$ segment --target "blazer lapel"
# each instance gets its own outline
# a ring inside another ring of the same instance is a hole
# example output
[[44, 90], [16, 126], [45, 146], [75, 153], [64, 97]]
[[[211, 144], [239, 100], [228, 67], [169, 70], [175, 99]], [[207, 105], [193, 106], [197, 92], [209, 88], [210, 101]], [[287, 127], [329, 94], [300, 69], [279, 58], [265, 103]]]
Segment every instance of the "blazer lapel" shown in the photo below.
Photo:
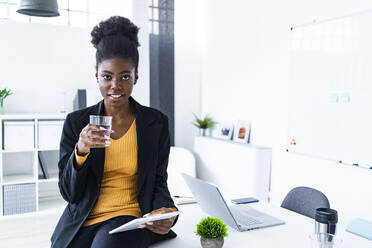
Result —
[[137, 143], [138, 151], [138, 192], [140, 192], [141, 188], [144, 183], [146, 175], [146, 166], [148, 162], [146, 158], [146, 154], [148, 154], [148, 146], [146, 136], [151, 134], [148, 130], [147, 126], [139, 119], [136, 118]]
[[152, 148], [156, 147], [156, 144], [153, 144], [153, 138], [155, 129], [154, 125], [153, 125], [156, 119], [152, 116], [144, 114], [144, 110], [142, 106], [138, 103], [131, 97], [129, 99], [131, 103], [135, 106], [136, 114], [136, 126], [137, 136], [138, 158], [138, 192], [139, 194], [144, 183], [149, 170], [149, 167], [152, 166], [154, 153]]
[[[91, 152], [92, 161], [98, 161], [91, 166], [92, 171], [96, 177], [96, 178], [98, 185], [101, 185], [104, 170], [105, 152], [105, 148], [93, 148], [92, 147]], [[83, 114], [82, 115], [80, 120], [83, 128], [87, 125], [88, 125], [90, 121], [89, 118], [90, 115], [103, 115], [105, 114], [104, 103], [104, 99], [97, 104], [89, 111], [87, 111]]]

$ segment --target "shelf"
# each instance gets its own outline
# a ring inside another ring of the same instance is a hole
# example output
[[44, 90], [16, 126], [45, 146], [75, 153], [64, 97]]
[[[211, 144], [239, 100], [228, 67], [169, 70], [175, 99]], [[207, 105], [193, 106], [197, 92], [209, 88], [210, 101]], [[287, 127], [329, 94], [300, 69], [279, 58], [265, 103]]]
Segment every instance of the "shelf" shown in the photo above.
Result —
[[[18, 187], [26, 187], [31, 186], [35, 188], [32, 196], [27, 193], [24, 197], [29, 196], [35, 201], [36, 211], [48, 212], [49, 211], [58, 212], [63, 210], [67, 203], [63, 199], [60, 193], [58, 184], [59, 178], [58, 166], [59, 156], [59, 145], [64, 121], [68, 113], [22, 113], [20, 114], [12, 114], [0, 115], [0, 137], [2, 135], [0, 150], [0, 220], [3, 213], [4, 195], [1, 189], [4, 188], [11, 190]], [[43, 163], [50, 178], [44, 179], [39, 159], [39, 154], [43, 155]], [[18, 126], [24, 130], [17, 130]], [[14, 186], [18, 184], [27, 184], [25, 185]], [[32, 129], [30, 124], [32, 121]]]
[[41, 183], [47, 183], [54, 182], [58, 182], [58, 177], [52, 177], [54, 178], [44, 179], [38, 179], [38, 182]]
[[16, 120], [41, 119], [53, 119], [51, 120], [58, 119], [65, 119], [67, 115], [67, 113], [39, 113], [33, 114], [29, 113], [25, 113], [23, 114], [5, 114], [0, 116], [0, 120]]
[[61, 213], [63, 209], [67, 204], [67, 202], [60, 196], [54, 196], [56, 197], [51, 197], [39, 198], [39, 211], [50, 211], [61, 210]]
[[43, 152], [46, 151], [46, 152], [51, 151], [59, 151], [59, 147], [57, 148], [56, 148], [50, 147], [52, 148], [38, 148], [35, 150]]
[[[216, 138], [202, 137], [195, 137], [194, 142], [194, 153], [198, 160], [198, 176], [199, 178], [221, 186], [221, 190], [230, 198], [240, 198], [247, 195], [256, 197], [263, 201], [268, 201], [269, 197], [272, 152], [271, 148], [222, 140]], [[227, 169], [226, 164], [229, 168]]]
[[3, 153], [18, 153], [29, 152], [33, 152], [37, 150], [33, 148], [34, 149], [30, 149], [16, 150], [2, 150]]
[[4, 175], [3, 178], [3, 185], [16, 184], [31, 183], [35, 183], [35, 180], [33, 175], [14, 175], [10, 176], [8, 175]]
[[233, 140], [228, 139], [224, 139], [211, 136], [197, 136], [194, 138], [198, 139], [213, 140], [215, 141], [228, 143], [233, 145], [242, 146], [246, 146], [255, 149], [265, 150], [269, 150], [273, 149], [271, 147], [267, 147], [253, 144], [251, 143], [247, 143], [237, 142]]
[[58, 182], [58, 174], [53, 174], [55, 173], [49, 175], [50, 177], [49, 179], [39, 178], [38, 181], [40, 183], [45, 183], [54, 182]]

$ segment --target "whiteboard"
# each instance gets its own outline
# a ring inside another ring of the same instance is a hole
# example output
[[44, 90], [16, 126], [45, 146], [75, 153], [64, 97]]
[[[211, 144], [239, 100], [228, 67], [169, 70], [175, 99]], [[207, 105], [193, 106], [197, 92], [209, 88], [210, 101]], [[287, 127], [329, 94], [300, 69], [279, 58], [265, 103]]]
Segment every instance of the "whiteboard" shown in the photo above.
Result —
[[339, 161], [346, 164], [372, 165], [372, 11], [365, 12], [295, 27], [291, 31], [292, 39], [290, 61], [289, 100], [288, 151], [300, 153], [330, 160]]

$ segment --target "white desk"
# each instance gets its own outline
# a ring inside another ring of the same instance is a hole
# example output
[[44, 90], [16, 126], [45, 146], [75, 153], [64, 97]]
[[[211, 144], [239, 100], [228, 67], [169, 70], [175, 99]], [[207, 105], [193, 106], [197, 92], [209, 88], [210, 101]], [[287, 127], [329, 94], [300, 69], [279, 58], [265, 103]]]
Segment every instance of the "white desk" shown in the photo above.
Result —
[[[308, 237], [314, 230], [314, 220], [282, 208], [276, 206], [264, 204], [250, 204], [250, 206], [259, 207], [258, 210], [268, 213], [285, 221], [286, 225], [271, 227], [244, 232], [239, 232], [229, 227], [228, 236], [225, 240], [224, 248], [293, 248], [308, 248], [310, 243]], [[44, 211], [40, 212], [13, 216], [6, 216], [1, 219], [0, 224], [0, 248], [16, 247], [39, 248], [45, 248], [50, 247], [50, 238], [61, 213], [60, 211]], [[173, 229], [178, 234], [177, 238], [159, 243], [151, 246], [151, 248], [201, 248], [199, 237], [194, 234], [196, 230], [196, 226], [202, 218], [207, 216], [199, 208], [195, 203], [190, 205], [182, 205], [178, 207], [183, 211], [178, 222]], [[345, 231], [345, 225], [341, 222], [338, 226], [338, 233], [344, 241], [342, 248], [372, 248], [372, 241], [356, 236]]]
[[[225, 238], [224, 248], [258, 247], [263, 248], [267, 247], [304, 248], [310, 247], [309, 235], [314, 232], [314, 220], [291, 211], [270, 204], [260, 203], [248, 204], [261, 211], [277, 217], [287, 223], [283, 225], [243, 232], [239, 232], [229, 226], [228, 232], [229, 236]], [[152, 248], [159, 247], [196, 248], [200, 248], [200, 238], [195, 235], [196, 226], [202, 218], [208, 215], [202, 212], [198, 205], [194, 204], [178, 206], [182, 212], [178, 222], [173, 229], [178, 234], [177, 238], [153, 245]], [[352, 234], [345, 231], [346, 224], [341, 222], [343, 218], [339, 217], [340, 221], [338, 225], [337, 235], [343, 239], [342, 248], [372, 248], [372, 241], [360, 237]]]

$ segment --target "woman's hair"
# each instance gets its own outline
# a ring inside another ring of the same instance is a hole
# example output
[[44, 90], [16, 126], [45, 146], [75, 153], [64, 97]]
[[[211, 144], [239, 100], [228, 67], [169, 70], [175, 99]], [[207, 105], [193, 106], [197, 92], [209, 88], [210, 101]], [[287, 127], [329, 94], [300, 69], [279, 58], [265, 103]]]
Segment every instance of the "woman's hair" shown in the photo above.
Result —
[[94, 27], [91, 33], [92, 38], [91, 42], [96, 49], [96, 71], [98, 68], [98, 66], [103, 60], [113, 58], [119, 58], [128, 59], [132, 62], [136, 72], [138, 71], [139, 56], [138, 49], [139, 44], [137, 35], [139, 30], [139, 28], [135, 25], [128, 19], [124, 17], [118, 16], [113, 16], [108, 19], [100, 22], [99, 24]]

